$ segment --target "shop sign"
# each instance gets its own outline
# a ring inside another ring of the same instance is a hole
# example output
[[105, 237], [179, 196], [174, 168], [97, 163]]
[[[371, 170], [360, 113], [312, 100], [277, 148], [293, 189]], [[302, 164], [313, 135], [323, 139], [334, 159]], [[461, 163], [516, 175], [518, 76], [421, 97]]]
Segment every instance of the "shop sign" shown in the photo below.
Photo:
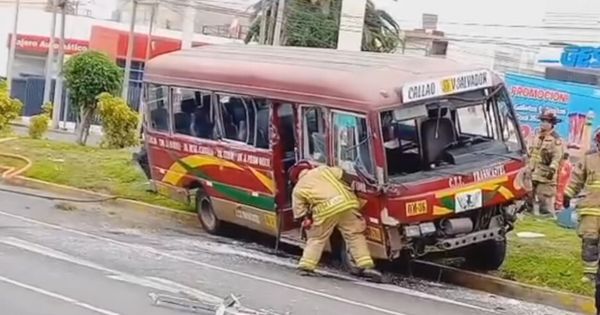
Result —
[[576, 46], [568, 46], [564, 48], [559, 58], [550, 58], [538, 60], [538, 63], [543, 64], [559, 64], [565, 67], [588, 69], [600, 69], [600, 47], [580, 46]]
[[[50, 44], [49, 37], [32, 35], [17, 34], [16, 49], [18, 51], [36, 53], [48, 53]], [[74, 54], [88, 50], [89, 46], [89, 42], [84, 40], [69, 39], [65, 39], [64, 50], [65, 48], [65, 55]], [[59, 50], [59, 39], [57, 39], [54, 45], [55, 52]], [[10, 44], [12, 33], [9, 37], [8, 46]]]

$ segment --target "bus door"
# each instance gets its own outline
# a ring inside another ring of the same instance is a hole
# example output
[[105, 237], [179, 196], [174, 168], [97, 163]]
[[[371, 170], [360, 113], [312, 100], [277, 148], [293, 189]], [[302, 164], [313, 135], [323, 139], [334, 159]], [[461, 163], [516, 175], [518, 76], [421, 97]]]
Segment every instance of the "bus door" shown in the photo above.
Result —
[[289, 170], [297, 162], [297, 153], [296, 128], [297, 124], [296, 113], [296, 108], [292, 103], [279, 102], [275, 102], [273, 108], [272, 125], [275, 129], [272, 133], [271, 137], [273, 153], [273, 167], [277, 190], [277, 195], [276, 200], [281, 229], [284, 231], [292, 229], [298, 226], [293, 221], [293, 216], [291, 210], [291, 197], [293, 188], [289, 179]]

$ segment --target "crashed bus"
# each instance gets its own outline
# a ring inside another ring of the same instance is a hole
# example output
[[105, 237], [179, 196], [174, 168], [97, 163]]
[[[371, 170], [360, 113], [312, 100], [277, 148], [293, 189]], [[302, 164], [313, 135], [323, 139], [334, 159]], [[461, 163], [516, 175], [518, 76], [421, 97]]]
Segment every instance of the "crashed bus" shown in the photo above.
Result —
[[[366, 235], [372, 256], [377, 259], [394, 260], [403, 257], [420, 257], [442, 253], [463, 256], [468, 264], [483, 270], [497, 269], [505, 259], [506, 233], [511, 230], [521, 201], [525, 196], [525, 147], [515, 112], [503, 81], [493, 72], [474, 66], [466, 66], [446, 59], [307, 48], [214, 45], [170, 53], [149, 61], [144, 76], [145, 140], [152, 184], [156, 191], [195, 206], [201, 224], [210, 233], [219, 234], [225, 225], [239, 225], [275, 236], [281, 241], [302, 246], [300, 223], [294, 221], [291, 206], [292, 185], [287, 172], [297, 161], [306, 160], [315, 165], [340, 166], [352, 179], [351, 186], [363, 202], [362, 212], [366, 221]], [[341, 237], [334, 234], [327, 249], [337, 255], [347, 267], [353, 265]]]

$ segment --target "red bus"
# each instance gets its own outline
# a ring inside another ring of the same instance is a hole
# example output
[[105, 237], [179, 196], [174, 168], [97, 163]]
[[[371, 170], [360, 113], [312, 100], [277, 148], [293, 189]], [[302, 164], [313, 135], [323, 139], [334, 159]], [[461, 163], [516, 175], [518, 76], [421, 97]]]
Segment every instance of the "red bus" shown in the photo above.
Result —
[[[302, 245], [298, 223], [294, 222], [291, 207], [291, 185], [287, 176], [290, 166], [302, 159], [314, 163], [341, 166], [353, 179], [352, 186], [365, 204], [362, 210], [368, 225], [366, 235], [374, 258], [394, 260], [404, 255], [419, 257], [437, 253], [457, 253], [479, 269], [496, 269], [503, 263], [506, 247], [505, 234], [511, 230], [519, 204], [526, 194], [524, 178], [525, 148], [515, 112], [503, 81], [490, 70], [437, 58], [305, 48], [228, 45], [212, 45], [165, 54], [150, 61], [145, 72], [145, 143], [149, 158], [151, 181], [157, 191], [189, 203], [197, 209], [199, 220], [209, 233], [219, 233], [225, 223], [243, 226], [279, 237], [282, 241]], [[333, 237], [328, 249], [338, 254], [349, 265], [342, 237]]]

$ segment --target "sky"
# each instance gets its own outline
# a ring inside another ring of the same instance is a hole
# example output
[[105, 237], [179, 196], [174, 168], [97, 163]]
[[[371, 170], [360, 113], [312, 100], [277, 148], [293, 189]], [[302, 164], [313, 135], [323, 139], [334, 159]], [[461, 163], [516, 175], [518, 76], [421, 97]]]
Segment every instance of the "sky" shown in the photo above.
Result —
[[[587, 12], [600, 12], [600, 1], [596, 0], [504, 0], [499, 2], [468, 0], [421, 0], [417, 1], [399, 0], [373, 0], [378, 8], [386, 10], [400, 22], [401, 26], [413, 28], [420, 26], [421, 16], [424, 13], [438, 14], [440, 23], [445, 22], [504, 24], [539, 25], [546, 11], [570, 11], [578, 13]], [[96, 3], [92, 6], [93, 13], [100, 18], [109, 18], [116, 7], [117, 0], [91, 0]], [[257, 0], [193, 0], [201, 3], [244, 9], [245, 9]]]

